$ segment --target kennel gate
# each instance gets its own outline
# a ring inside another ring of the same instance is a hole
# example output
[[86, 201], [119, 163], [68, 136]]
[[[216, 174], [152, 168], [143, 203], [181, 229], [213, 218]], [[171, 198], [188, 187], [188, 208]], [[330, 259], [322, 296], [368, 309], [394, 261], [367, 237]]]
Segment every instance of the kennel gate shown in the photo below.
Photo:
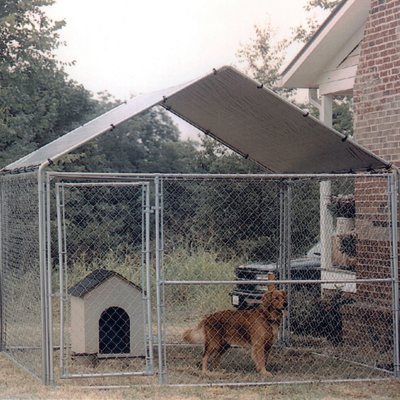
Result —
[[[53, 358], [59, 357], [60, 369], [59, 378], [83, 378], [125, 376], [151, 376], [154, 372], [150, 263], [150, 188], [148, 182], [137, 181], [131, 182], [90, 180], [66, 181], [65, 176], [63, 181], [55, 183], [59, 277], [59, 355], [53, 352]], [[111, 224], [118, 224], [122, 218], [128, 219], [132, 225], [129, 232], [113, 231]], [[122, 258], [125, 250], [132, 252], [132, 246], [134, 254], [125, 255], [125, 260]], [[106, 268], [102, 264], [104, 257], [109, 258]], [[122, 270], [117, 269], [122, 265], [113, 265], [123, 262]], [[80, 273], [79, 268], [84, 268], [84, 273]]]

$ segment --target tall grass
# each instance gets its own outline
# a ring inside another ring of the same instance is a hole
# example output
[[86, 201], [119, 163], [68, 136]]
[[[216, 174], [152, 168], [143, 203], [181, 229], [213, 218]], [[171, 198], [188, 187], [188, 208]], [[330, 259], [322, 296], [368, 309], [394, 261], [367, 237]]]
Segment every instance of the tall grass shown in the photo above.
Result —
[[[222, 261], [217, 251], [209, 251], [201, 248], [189, 250], [183, 246], [177, 248], [172, 252], [164, 256], [164, 266], [162, 272], [166, 280], [204, 280], [217, 281], [234, 279], [234, 267], [238, 264], [238, 260]], [[210, 285], [169, 285], [165, 287], [165, 304], [168, 310], [174, 313], [189, 309], [195, 309], [197, 314], [203, 314], [216, 309], [227, 308], [230, 304], [230, 292], [233, 287], [218, 284]], [[99, 269], [108, 269], [116, 272], [142, 288], [141, 256], [140, 252], [120, 254], [109, 250], [103, 257], [87, 257], [84, 253], [68, 265], [67, 274], [67, 288], [70, 288], [94, 270]], [[150, 269], [152, 298], [155, 299], [155, 267], [153, 262]], [[53, 274], [53, 289], [57, 292], [59, 285], [59, 273], [57, 267]]]
[[[166, 254], [164, 260], [165, 269], [164, 272], [166, 279], [171, 280], [191, 281], [202, 280], [217, 281], [234, 279], [234, 268], [237, 264], [237, 260], [226, 261], [222, 261], [217, 251], [210, 251], [200, 248], [189, 251], [184, 247], [176, 249], [170, 254]], [[217, 284], [197, 285], [190, 284], [186, 285], [175, 285], [167, 287], [165, 299], [167, 308], [176, 312], [190, 310], [189, 316], [199, 315], [203, 315], [212, 311], [229, 307], [230, 303], [230, 292], [232, 288], [226, 285]]]

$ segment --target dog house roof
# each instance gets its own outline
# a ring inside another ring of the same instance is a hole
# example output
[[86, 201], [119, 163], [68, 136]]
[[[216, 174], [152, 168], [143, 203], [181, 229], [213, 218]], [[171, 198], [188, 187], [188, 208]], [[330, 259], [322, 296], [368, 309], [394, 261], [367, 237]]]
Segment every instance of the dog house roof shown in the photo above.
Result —
[[97, 269], [85, 277], [80, 281], [70, 288], [68, 292], [71, 296], [78, 297], [82, 298], [83, 297], [94, 289], [113, 276], [117, 277], [141, 291], [142, 289], [125, 278], [121, 275], [116, 272], [104, 269]]
[[346, 136], [326, 126], [307, 113], [231, 67], [223, 67], [199, 79], [171, 88], [138, 96], [7, 166], [3, 171], [45, 166], [103, 133], [110, 131], [123, 122], [156, 105], [162, 106], [245, 157], [251, 159], [272, 172], [281, 173], [324, 173], [374, 170], [390, 167], [389, 163], [378, 157]]

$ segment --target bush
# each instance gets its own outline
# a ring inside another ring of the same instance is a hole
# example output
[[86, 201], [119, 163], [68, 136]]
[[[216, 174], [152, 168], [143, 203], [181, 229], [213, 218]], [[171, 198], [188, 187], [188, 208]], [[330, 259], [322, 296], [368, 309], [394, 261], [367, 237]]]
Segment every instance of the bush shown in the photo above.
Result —
[[355, 203], [354, 194], [344, 195], [331, 196], [331, 200], [328, 208], [331, 212], [334, 217], [355, 218]]
[[324, 337], [335, 346], [341, 344], [343, 339], [342, 334], [342, 317], [341, 306], [353, 302], [344, 297], [342, 290], [337, 290], [322, 299], [304, 289], [297, 292], [293, 292], [292, 297], [292, 304], [290, 317], [291, 321], [292, 332], [301, 335], [310, 335], [316, 337]]
[[355, 233], [351, 233], [349, 234], [341, 235], [339, 236], [340, 240], [340, 251], [344, 254], [348, 255], [350, 257], [356, 257], [357, 255], [357, 237]]

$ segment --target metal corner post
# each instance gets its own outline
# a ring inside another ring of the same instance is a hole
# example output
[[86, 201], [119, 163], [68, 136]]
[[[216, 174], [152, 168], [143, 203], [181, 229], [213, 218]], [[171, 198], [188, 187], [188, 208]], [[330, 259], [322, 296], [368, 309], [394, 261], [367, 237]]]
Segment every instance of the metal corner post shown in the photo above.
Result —
[[58, 246], [59, 268], [59, 293], [60, 315], [60, 376], [64, 377], [65, 373], [64, 356], [65, 351], [64, 332], [64, 274], [65, 250], [63, 244], [63, 222], [64, 206], [63, 197], [60, 193], [63, 187], [57, 182], [55, 186], [56, 194], [56, 203], [58, 239]]
[[[291, 278], [290, 264], [291, 252], [291, 196], [291, 191], [290, 180], [287, 180], [282, 183], [280, 190], [280, 227], [279, 242], [280, 240], [279, 249], [279, 280], [290, 280]], [[283, 345], [289, 345], [290, 327], [290, 319], [286, 316], [280, 330], [281, 341]], [[290, 285], [287, 289], [288, 295], [289, 311], [291, 306], [291, 290]]]
[[3, 249], [3, 245], [4, 231], [3, 233], [4, 225], [3, 223], [4, 219], [4, 189], [3, 184], [0, 183], [0, 352], [4, 351], [5, 330], [4, 315], [3, 311], [4, 303], [3, 287], [4, 277], [3, 273], [4, 269]]
[[49, 362], [48, 364], [49, 351], [48, 344], [49, 346], [48, 305], [48, 296], [47, 273], [47, 266], [46, 231], [46, 192], [44, 175], [45, 173], [46, 164], [42, 164], [38, 170], [38, 201], [39, 233], [39, 253], [40, 275], [41, 311], [42, 339], [42, 380], [45, 385], [50, 385], [49, 374]]
[[51, 189], [51, 178], [48, 174], [46, 177], [46, 230], [47, 252], [47, 310], [48, 314], [47, 318], [48, 322], [48, 368], [49, 384], [54, 386], [54, 378], [53, 355], [53, 326], [52, 289], [52, 265], [51, 242], [51, 195], [50, 197]]
[[152, 334], [153, 330], [152, 325], [151, 292], [151, 282], [150, 265], [151, 261], [150, 228], [150, 216], [151, 212], [150, 199], [150, 186], [147, 182], [145, 185], [144, 183], [145, 196], [144, 200], [145, 216], [145, 224], [144, 241], [142, 237], [142, 242], [144, 242], [145, 254], [145, 270], [146, 292], [147, 322], [148, 349], [149, 357], [149, 363], [147, 373], [153, 374], [154, 368], [154, 358], [153, 341]]
[[163, 351], [163, 331], [162, 327], [163, 323], [163, 306], [162, 302], [163, 296], [161, 287], [162, 283], [161, 270], [161, 255], [162, 251], [161, 228], [161, 220], [160, 216], [161, 206], [160, 179], [157, 175], [154, 180], [155, 186], [155, 228], [156, 250], [155, 254], [156, 284], [157, 317], [157, 328], [158, 350], [159, 379], [160, 384], [165, 384], [164, 354]]
[[394, 376], [399, 379], [400, 375], [400, 361], [399, 324], [400, 317], [399, 302], [399, 284], [398, 261], [398, 194], [399, 188], [398, 184], [399, 174], [396, 169], [389, 177], [389, 191], [391, 227], [391, 263], [392, 275], [393, 319], [393, 354]]

